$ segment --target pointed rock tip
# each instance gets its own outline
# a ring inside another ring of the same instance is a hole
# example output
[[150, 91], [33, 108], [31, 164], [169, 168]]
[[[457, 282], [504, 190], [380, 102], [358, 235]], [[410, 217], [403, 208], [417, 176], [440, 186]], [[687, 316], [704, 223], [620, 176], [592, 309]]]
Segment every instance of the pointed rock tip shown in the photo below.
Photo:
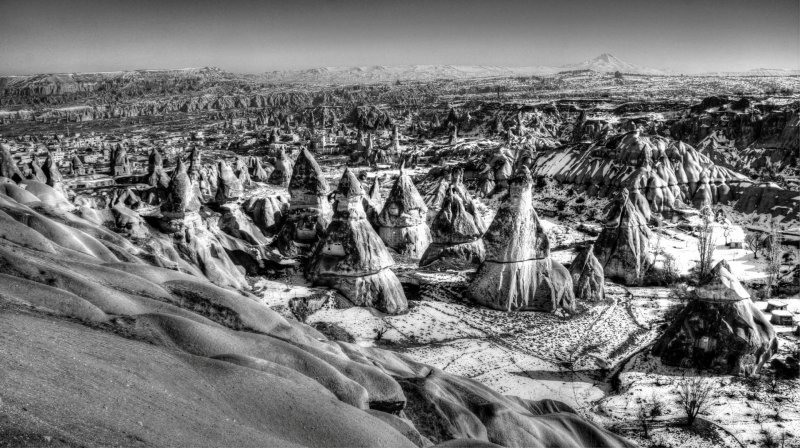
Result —
[[362, 196], [364, 192], [360, 182], [354, 172], [349, 169], [349, 167], [346, 167], [338, 186], [337, 192], [347, 198], [358, 196]]

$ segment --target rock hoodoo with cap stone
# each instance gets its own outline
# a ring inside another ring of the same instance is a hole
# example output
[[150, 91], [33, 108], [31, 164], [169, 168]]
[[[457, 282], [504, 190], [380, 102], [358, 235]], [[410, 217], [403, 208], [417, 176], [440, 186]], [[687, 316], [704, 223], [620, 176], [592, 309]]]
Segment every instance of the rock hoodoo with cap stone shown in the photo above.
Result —
[[775, 330], [764, 315], [751, 300], [748, 292], [731, 272], [728, 264], [721, 260], [712, 270], [710, 279], [690, 293], [692, 297], [689, 303], [678, 315], [676, 319], [655, 344], [653, 354], [660, 357], [664, 364], [678, 366], [687, 366], [718, 371], [723, 373], [747, 375], [757, 373], [761, 368], [778, 350], [778, 342]]
[[324, 235], [316, 247], [311, 259], [308, 276], [315, 283], [328, 285], [340, 291], [345, 297], [356, 305], [373, 307], [390, 314], [398, 314], [407, 310], [407, 302], [401, 285], [395, 274], [389, 269], [394, 263], [390, 253], [367, 219], [363, 204], [364, 193], [359, 181], [351, 170], [346, 169], [337, 189], [333, 218]]
[[304, 149], [298, 157], [294, 165], [291, 180], [288, 187], [291, 198], [289, 208], [284, 215], [284, 224], [276, 240], [276, 246], [284, 256], [291, 257], [300, 255], [312, 247], [329, 224], [331, 216], [331, 208], [328, 198], [329, 188], [319, 165], [308, 150]]
[[390, 192], [378, 217], [379, 227], [379, 234], [386, 245], [403, 255], [412, 258], [420, 258], [429, 245], [431, 240], [430, 230], [426, 222], [427, 207], [409, 175], [401, 168], [400, 174]]
[[521, 166], [509, 183], [508, 193], [503, 199], [498, 211], [483, 238], [486, 249], [486, 257], [469, 287], [467, 293], [472, 300], [488, 307], [506, 311], [524, 310], [553, 311], [560, 309], [571, 311], [575, 308], [572, 280], [567, 269], [550, 258], [550, 244], [532, 204], [532, 179], [528, 167]]

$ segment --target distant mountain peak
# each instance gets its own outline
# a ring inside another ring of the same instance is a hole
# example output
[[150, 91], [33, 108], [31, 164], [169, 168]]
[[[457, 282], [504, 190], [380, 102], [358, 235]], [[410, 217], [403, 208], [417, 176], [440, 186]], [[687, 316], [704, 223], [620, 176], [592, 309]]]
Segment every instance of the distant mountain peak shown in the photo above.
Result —
[[618, 58], [613, 55], [609, 53], [603, 53], [592, 60], [595, 60], [593, 61], [614, 62], [618, 61], [622, 62]]
[[659, 70], [635, 65], [622, 60], [610, 53], [605, 52], [596, 57], [576, 64], [570, 64], [562, 67], [562, 69], [569, 70], [590, 70], [603, 73], [618, 71], [624, 73], [651, 74], [663, 74], [664, 72]]

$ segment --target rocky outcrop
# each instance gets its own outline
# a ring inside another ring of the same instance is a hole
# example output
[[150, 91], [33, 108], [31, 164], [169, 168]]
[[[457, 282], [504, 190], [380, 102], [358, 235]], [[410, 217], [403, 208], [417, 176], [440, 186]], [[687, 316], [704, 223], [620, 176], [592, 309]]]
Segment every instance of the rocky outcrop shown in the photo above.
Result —
[[268, 182], [271, 172], [275, 169], [269, 164], [269, 171], [265, 168], [260, 158], [258, 157], [252, 157], [251, 159], [250, 168], [251, 172], [250, 172], [252, 180], [259, 182]]
[[[15, 385], [4, 392], [3, 409], [17, 410], [23, 402], [27, 419], [48, 427], [71, 427], [59, 435], [67, 444], [127, 445], [133, 437], [147, 445], [370, 446], [420, 447], [457, 438], [472, 438], [468, 443], [520, 446], [630, 448], [629, 442], [580, 417], [565, 404], [547, 400], [539, 402], [501, 395], [476, 381], [452, 375], [387, 350], [331, 340], [309, 326], [280, 316], [253, 296], [220, 288], [197, 276], [149, 264], [134, 256], [135, 246], [115, 249], [129, 261], [120, 261], [102, 249], [108, 242], [83, 235], [84, 251], [79, 253], [66, 235], [81, 236], [74, 228], [62, 225], [0, 194], [0, 229], [14, 228], [14, 232], [0, 232], [0, 339], [15, 341], [4, 347], [5, 362], [0, 364], [0, 378]], [[85, 380], [96, 378], [99, 371], [107, 381], [100, 387], [85, 387]], [[53, 383], [52, 369], [68, 368], [72, 374]], [[24, 433], [37, 440], [52, 431], [33, 428]], [[95, 403], [99, 406], [51, 407], [55, 403]], [[112, 414], [105, 407], [118, 401], [127, 403]], [[86, 349], [101, 346], [103, 356]], [[97, 253], [85, 252], [90, 245]], [[205, 422], [216, 422], [210, 430]]]
[[577, 189], [591, 196], [607, 197], [615, 195], [621, 188], [636, 191], [646, 199], [651, 212], [668, 216], [688, 205], [703, 203], [725, 204], [735, 199], [739, 190], [750, 181], [747, 177], [728, 168], [716, 165], [706, 156], [687, 144], [662, 137], [649, 137], [635, 131], [609, 139], [604, 145], [589, 145], [581, 144], [555, 150], [539, 151], [533, 157], [532, 171], [535, 176], [552, 178], [560, 182], [574, 185]]
[[758, 372], [761, 368], [778, 350], [778, 341], [774, 328], [751, 300], [747, 291], [730, 271], [728, 264], [721, 260], [712, 270], [711, 280], [693, 290], [690, 302], [678, 315], [675, 320], [653, 348], [654, 355], [659, 356], [664, 364], [713, 370], [726, 374], [750, 375]]
[[269, 183], [285, 187], [288, 187], [292, 177], [293, 167], [293, 163], [283, 149], [280, 149], [279, 154], [276, 161], [274, 170], [270, 173], [268, 181]]
[[162, 215], [168, 220], [177, 219], [181, 219], [188, 213], [197, 212], [201, 206], [199, 195], [199, 190], [194, 184], [189, 177], [187, 168], [183, 160], [179, 159], [168, 186], [165, 202], [161, 206]]
[[435, 218], [442, 206], [445, 198], [452, 182], [452, 174], [448, 169], [441, 177], [436, 186], [432, 191], [425, 195], [424, 200], [428, 210], [428, 214], [427, 218], [429, 222]]
[[[619, 439], [598, 428], [585, 426], [575, 410], [563, 403], [551, 400], [534, 401], [497, 393], [475, 380], [451, 375], [434, 368], [424, 377], [407, 377], [399, 380], [409, 404], [404, 412], [414, 421], [425, 423], [417, 426], [422, 434], [441, 447], [481, 447], [492, 448], [500, 446], [539, 447], [596, 447], [614, 445], [621, 447], [634, 448], [634, 444]], [[530, 424], [530, 417], [543, 419], [554, 424], [547, 427]], [[491, 407], [491, 411], [486, 411], [487, 404]]]
[[289, 206], [282, 198], [274, 196], [261, 197], [251, 196], [245, 204], [244, 209], [253, 219], [255, 223], [263, 231], [269, 234], [274, 234], [280, 229], [282, 222], [284, 210]]
[[63, 182], [63, 177], [59, 170], [57, 165], [52, 156], [48, 152], [48, 156], [45, 162], [42, 170], [47, 180], [47, 185], [60, 192], [66, 194], [66, 191]]
[[74, 209], [73, 205], [62, 191], [51, 186], [31, 179], [21, 181], [20, 186], [25, 188], [25, 191], [33, 195], [39, 200], [41, 204], [45, 206], [50, 210], [54, 210], [63, 213]]
[[487, 169], [492, 170], [492, 178], [494, 185], [493, 191], [498, 193], [503, 192], [507, 189], [509, 179], [511, 178], [513, 170], [513, 156], [506, 147], [502, 146], [497, 148], [495, 152], [488, 157], [487, 164]]
[[379, 229], [378, 219], [383, 203], [380, 190], [381, 186], [380, 180], [377, 175], [373, 180], [368, 191], [363, 200], [364, 208], [367, 214], [367, 218], [374, 228]]
[[488, 307], [506, 311], [527, 310], [554, 311], [560, 309], [571, 311], [575, 307], [572, 280], [567, 269], [550, 258], [550, 244], [547, 236], [541, 226], [532, 202], [532, 180], [529, 170], [523, 166], [517, 172], [509, 184], [509, 190], [484, 236], [484, 243], [486, 247], [486, 257], [469, 287], [467, 293], [472, 300]]
[[650, 246], [651, 232], [643, 215], [635, 206], [627, 189], [623, 188], [617, 199], [609, 210], [603, 228], [594, 245], [594, 254], [601, 265], [606, 277], [618, 279], [629, 285], [639, 284], [652, 262], [652, 256], [649, 252]]
[[170, 179], [163, 167], [163, 157], [159, 150], [154, 147], [151, 152], [148, 158], [148, 175], [147, 182], [151, 187], [155, 187], [162, 190], [168, 188]]
[[[200, 176], [200, 173], [203, 167], [202, 162], [202, 157], [200, 148], [198, 146], [194, 146], [190, 152], [189, 161], [188, 171], [189, 177], [193, 180], [198, 180]], [[215, 178], [217, 176], [211, 176]]]
[[10, 147], [4, 143], [0, 143], [0, 177], [2, 177], [18, 182], [22, 180], [23, 176], [13, 159], [10, 152]]
[[466, 190], [460, 191], [458, 187], [450, 185], [447, 190], [439, 211], [430, 226], [432, 237], [432, 242], [426, 250], [420, 261], [420, 266], [428, 266], [436, 262], [450, 268], [481, 264], [486, 256], [482, 236], [486, 229], [482, 219], [475, 209], [475, 205]]
[[398, 314], [406, 311], [408, 307], [401, 283], [390, 269], [394, 262], [388, 250], [367, 219], [363, 206], [364, 193], [359, 181], [353, 173], [346, 168], [336, 192], [336, 199], [332, 221], [313, 253], [307, 275], [313, 282], [330, 286], [336, 289], [355, 305], [373, 307], [390, 314]]
[[592, 244], [583, 249], [574, 259], [570, 268], [570, 273], [572, 277], [574, 287], [575, 295], [578, 300], [582, 300], [590, 302], [599, 302], [605, 300], [604, 289], [604, 285], [605, 275], [601, 264], [594, 254], [594, 245]]
[[290, 195], [290, 205], [288, 210], [284, 215], [284, 222], [281, 230], [275, 242], [276, 246], [284, 256], [293, 257], [308, 252], [325, 230], [330, 222], [331, 216], [331, 208], [328, 199], [329, 187], [319, 166], [311, 153], [304, 148], [294, 165], [292, 176], [288, 187]]
[[199, 186], [189, 178], [185, 162], [179, 159], [168, 188], [165, 201], [161, 205], [161, 230], [170, 236], [170, 240], [164, 244], [172, 245], [180, 257], [192, 266], [196, 266], [199, 271], [212, 282], [220, 286], [240, 289], [245, 288], [247, 284], [241, 269], [234, 264], [217, 238], [208, 228], [200, 213], [201, 208]]
[[410, 258], [418, 259], [423, 255], [431, 240], [430, 230], [426, 222], [427, 207], [409, 175], [405, 171], [401, 170], [400, 174], [390, 192], [378, 217], [379, 233], [381, 238], [387, 246]]
[[124, 145], [117, 144], [116, 148], [112, 151], [111, 162], [111, 176], [126, 176], [131, 174], [131, 164], [127, 154], [127, 150]]
[[114, 230], [118, 233], [125, 235], [130, 238], [137, 239], [147, 238], [150, 234], [150, 230], [142, 217], [135, 211], [122, 204], [118, 204], [110, 208], [114, 221]]
[[218, 163], [218, 174], [217, 187], [215, 197], [216, 204], [224, 204], [237, 201], [241, 197], [244, 192], [244, 189], [241, 180], [236, 175], [234, 171], [226, 161], [222, 160]]
[[27, 177], [31, 179], [36, 180], [43, 183], [47, 183], [47, 177], [38, 162], [37, 158], [33, 157], [30, 162], [29, 167], [30, 173], [26, 173]]
[[246, 188], [250, 186], [252, 182], [249, 170], [247, 166], [242, 158], [237, 157], [234, 163], [233, 169], [234, 173], [243, 187]]
[[787, 224], [791, 222], [800, 223], [800, 195], [797, 191], [784, 189], [775, 184], [760, 184], [748, 187], [744, 191], [734, 207], [736, 211], [747, 214], [759, 214], [768, 215], [773, 217], [780, 218], [782, 222]]
[[86, 169], [83, 163], [77, 155], [73, 155], [72, 160], [71, 158], [70, 165], [71, 175], [76, 176], [81, 176], [86, 174]]

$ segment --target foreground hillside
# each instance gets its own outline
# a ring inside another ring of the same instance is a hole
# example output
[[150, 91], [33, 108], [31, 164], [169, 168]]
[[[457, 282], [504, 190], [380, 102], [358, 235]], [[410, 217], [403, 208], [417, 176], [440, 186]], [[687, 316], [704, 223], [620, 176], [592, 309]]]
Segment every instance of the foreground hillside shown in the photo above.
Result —
[[14, 446], [39, 446], [46, 443], [63, 446], [426, 446], [455, 439], [473, 439], [471, 446], [634, 446], [577, 415], [567, 404], [551, 401], [533, 401], [500, 394], [473, 380], [450, 374], [393, 352], [331, 340], [309, 326], [284, 318], [250, 296], [219, 288], [203, 278], [147, 264], [138, 255], [138, 249], [114, 238], [109, 232], [71, 214], [54, 189], [28, 181], [39, 196], [7, 188], [22, 202], [0, 193], [0, 341], [0, 387], [3, 413], [0, 429], [4, 442]]

